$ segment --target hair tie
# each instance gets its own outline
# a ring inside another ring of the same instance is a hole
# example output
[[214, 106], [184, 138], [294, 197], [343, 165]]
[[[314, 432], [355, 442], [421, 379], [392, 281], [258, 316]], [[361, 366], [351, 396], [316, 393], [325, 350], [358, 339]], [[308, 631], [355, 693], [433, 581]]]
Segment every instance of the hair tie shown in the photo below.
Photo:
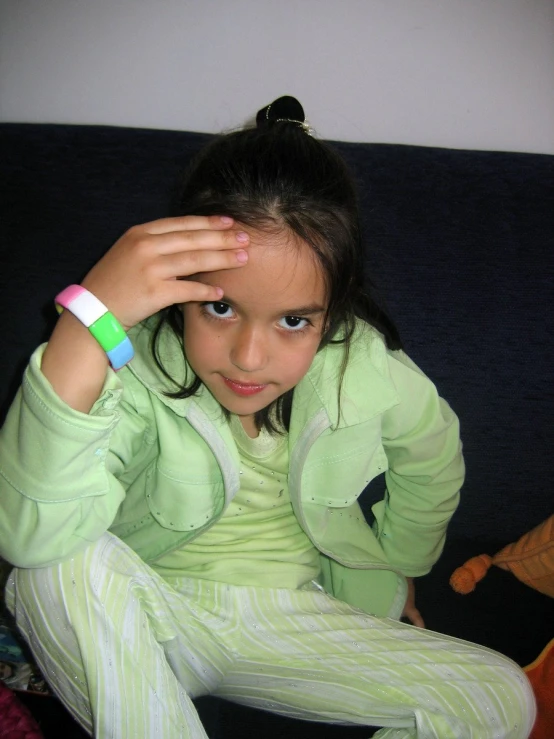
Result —
[[257, 112], [256, 123], [258, 128], [269, 127], [275, 123], [282, 122], [292, 123], [303, 129], [309, 135], [313, 135], [313, 130], [305, 118], [303, 107], [297, 99], [291, 96], [282, 96]]

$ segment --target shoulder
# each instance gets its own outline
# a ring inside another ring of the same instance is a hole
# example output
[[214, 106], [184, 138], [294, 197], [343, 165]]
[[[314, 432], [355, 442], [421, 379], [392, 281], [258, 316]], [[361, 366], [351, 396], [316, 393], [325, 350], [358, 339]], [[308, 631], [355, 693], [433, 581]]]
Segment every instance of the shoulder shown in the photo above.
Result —
[[437, 393], [432, 382], [404, 352], [388, 350], [381, 332], [359, 319], [347, 349], [344, 343], [331, 343], [317, 354], [305, 380], [319, 396], [331, 419], [338, 417], [339, 407], [341, 420], [339, 425], [354, 425], [384, 414], [393, 409], [405, 411], [407, 406], [411, 405], [416, 397], [422, 400]]

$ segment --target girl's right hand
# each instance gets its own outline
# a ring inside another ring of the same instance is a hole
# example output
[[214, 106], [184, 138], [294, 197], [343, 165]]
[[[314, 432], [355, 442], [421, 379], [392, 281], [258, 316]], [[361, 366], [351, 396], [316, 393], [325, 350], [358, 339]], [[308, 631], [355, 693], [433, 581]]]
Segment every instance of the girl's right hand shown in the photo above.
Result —
[[[233, 228], [233, 220], [225, 217], [184, 216], [157, 220], [132, 228], [123, 235], [87, 275], [81, 284], [105, 304], [126, 330], [169, 305], [193, 301], [217, 301], [223, 294], [219, 288], [187, 279], [197, 273], [237, 268], [245, 264], [248, 257], [244, 247], [248, 245], [248, 235]], [[60, 317], [42, 357], [41, 370], [59, 397], [75, 410], [88, 413], [102, 390], [108, 364], [106, 355], [87, 329], [67, 310]]]
[[232, 228], [234, 221], [226, 217], [185, 216], [161, 219], [133, 227], [124, 234], [86, 276], [81, 284], [103, 302], [127, 330], [142, 320], [170, 305], [192, 301], [217, 301], [224, 294], [219, 288], [186, 279], [197, 273], [242, 267], [247, 262], [248, 256], [244, 248], [248, 245], [248, 234]]

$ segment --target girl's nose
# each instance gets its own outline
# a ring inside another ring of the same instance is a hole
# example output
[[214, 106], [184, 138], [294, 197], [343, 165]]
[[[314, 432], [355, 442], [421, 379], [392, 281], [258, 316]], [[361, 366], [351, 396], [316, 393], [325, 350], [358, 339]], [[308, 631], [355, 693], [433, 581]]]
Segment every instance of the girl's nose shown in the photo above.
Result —
[[267, 340], [262, 330], [249, 327], [243, 327], [234, 337], [233, 345], [231, 349], [230, 358], [234, 366], [243, 371], [251, 373], [262, 370], [266, 367], [268, 358], [268, 349]]

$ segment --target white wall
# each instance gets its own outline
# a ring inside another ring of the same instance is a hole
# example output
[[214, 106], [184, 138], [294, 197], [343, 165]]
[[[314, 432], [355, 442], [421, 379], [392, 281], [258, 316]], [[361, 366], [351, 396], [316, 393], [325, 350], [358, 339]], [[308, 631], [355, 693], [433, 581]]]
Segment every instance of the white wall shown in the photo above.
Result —
[[554, 153], [554, 0], [0, 0], [0, 121], [93, 123], [213, 131], [238, 126], [261, 106], [282, 94], [293, 94], [301, 100], [317, 133], [325, 138]]

